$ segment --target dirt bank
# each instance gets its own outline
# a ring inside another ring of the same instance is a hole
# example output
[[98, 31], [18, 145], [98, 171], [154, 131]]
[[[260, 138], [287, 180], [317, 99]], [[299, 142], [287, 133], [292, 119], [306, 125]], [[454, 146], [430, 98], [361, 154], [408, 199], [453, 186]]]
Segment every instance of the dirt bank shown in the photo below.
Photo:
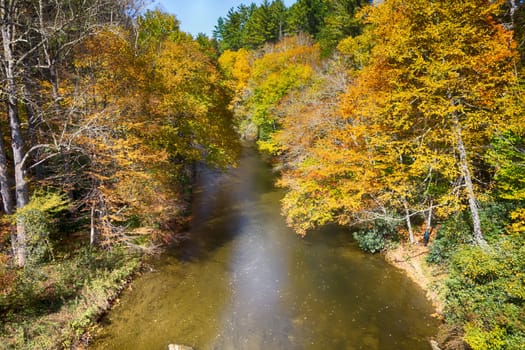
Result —
[[443, 287], [443, 281], [446, 275], [437, 268], [429, 265], [425, 259], [429, 249], [421, 244], [400, 243], [397, 247], [387, 249], [384, 253], [386, 260], [393, 265], [400, 269], [426, 292], [427, 297], [433, 304], [436, 310], [435, 316], [442, 319], [443, 309], [443, 299], [442, 295]]

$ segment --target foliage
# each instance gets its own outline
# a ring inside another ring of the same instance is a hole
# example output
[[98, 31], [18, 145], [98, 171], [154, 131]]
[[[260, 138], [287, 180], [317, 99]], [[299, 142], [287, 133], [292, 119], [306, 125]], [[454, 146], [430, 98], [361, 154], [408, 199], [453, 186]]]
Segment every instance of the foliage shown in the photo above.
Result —
[[86, 113], [78, 120], [79, 136], [74, 140], [86, 160], [89, 170], [80, 181], [89, 183], [90, 190], [85, 201], [92, 218], [92, 228], [97, 230], [104, 244], [112, 244], [119, 241], [140, 240], [144, 233], [155, 239], [166, 239], [182, 223], [186, 208], [188, 179], [191, 179], [191, 167], [194, 162], [203, 161], [213, 166], [224, 167], [234, 163], [238, 144], [229, 107], [231, 93], [209, 48], [193, 40], [190, 36], [180, 32], [175, 17], [157, 11], [148, 12], [139, 22], [139, 47], [132, 40], [131, 33], [125, 30], [102, 31], [95, 37], [85, 42], [76, 62], [76, 67], [83, 72], [80, 87], [87, 93], [74, 101], [77, 109]]
[[53, 254], [50, 237], [56, 229], [55, 224], [60, 214], [68, 208], [69, 204], [64, 195], [53, 191], [38, 191], [33, 194], [30, 202], [22, 208], [18, 209], [12, 218], [13, 224], [21, 223], [26, 228], [26, 241], [25, 243], [28, 256], [27, 265], [34, 265], [40, 263]]
[[465, 339], [473, 349], [520, 349], [525, 340], [525, 327], [523, 323], [523, 316], [525, 312], [525, 252], [522, 238], [518, 236], [509, 236], [501, 239], [493, 245], [490, 249], [468, 246], [461, 248], [451, 261], [450, 275], [447, 284], [446, 308], [445, 313], [449, 322], [454, 323], [465, 324]]
[[236, 51], [227, 50], [220, 55], [218, 62], [226, 77], [231, 83], [231, 89], [235, 92], [235, 96], [237, 96], [237, 100], [233, 99], [233, 103], [238, 102], [244, 91], [247, 87], [252, 71], [251, 58], [252, 54], [246, 49], [240, 49]]
[[175, 16], [168, 14], [157, 9], [155, 10], [149, 10], [139, 17], [137, 25], [140, 29], [137, 38], [137, 43], [139, 50], [150, 51], [156, 51], [161, 49], [163, 43], [167, 41], [177, 41], [186, 35], [179, 30], [179, 22]]
[[353, 233], [353, 237], [357, 241], [360, 248], [365, 251], [372, 253], [376, 253], [382, 250], [386, 247], [386, 239], [395, 235], [397, 224], [401, 221], [394, 218], [387, 218], [383, 219], [376, 219], [373, 223], [369, 224], [367, 228], [359, 230]]
[[324, 19], [324, 24], [321, 28], [317, 36], [323, 55], [328, 56], [333, 52], [341, 40], [348, 37], [355, 37], [361, 33], [362, 25], [356, 17], [356, 14], [360, 8], [370, 3], [368, 0], [327, 0], [326, 3], [327, 8], [326, 15]]
[[109, 303], [121, 289], [123, 285], [136, 270], [139, 262], [138, 257], [117, 248], [110, 252], [85, 247], [79, 250], [56, 259], [52, 264], [42, 266], [38, 269], [29, 268], [11, 271], [17, 275], [16, 281], [8, 292], [0, 295], [0, 342], [8, 348], [31, 349], [70, 348], [90, 325], [109, 307]]
[[323, 0], [298, 0], [288, 9], [288, 20], [289, 32], [294, 34], [303, 33], [309, 34], [315, 38], [324, 26], [324, 20], [328, 10], [327, 1]]
[[340, 40], [350, 35], [354, 36], [360, 33], [361, 25], [354, 17], [357, 10], [370, 2], [363, 0], [298, 0], [290, 8], [286, 8], [282, 0], [264, 1], [259, 5], [253, 3], [249, 6], [239, 5], [236, 9], [231, 8], [226, 16], [218, 19], [214, 32], [214, 38], [219, 42], [219, 51], [246, 49], [258, 49], [269, 43], [275, 43], [287, 36], [308, 35], [316, 40], [320, 45], [322, 53], [327, 57], [331, 54]]
[[465, 212], [461, 212], [447, 218], [437, 229], [436, 237], [430, 246], [429, 252], [426, 258], [427, 262], [431, 263], [440, 264], [448, 263], [450, 259], [455, 253], [458, 248], [463, 245], [472, 243], [470, 232], [471, 232], [471, 227], [468, 222], [468, 217]]
[[525, 200], [525, 142], [522, 125], [521, 118], [518, 117], [517, 123], [512, 123], [510, 128], [504, 133], [495, 137], [492, 141], [492, 147], [487, 156], [490, 163], [494, 165], [496, 172], [495, 176], [497, 183], [497, 195], [501, 198], [514, 204], [515, 208], [511, 216], [513, 220], [512, 229], [515, 232], [525, 232], [525, 228], [524, 224], [525, 214], [524, 204]]
[[228, 50], [235, 51], [242, 48], [251, 49], [261, 48], [265, 43], [276, 42], [283, 38], [286, 31], [286, 22], [287, 10], [282, 0], [275, 0], [271, 1], [265, 0], [259, 5], [253, 3], [249, 6], [243, 5], [239, 5], [236, 9], [231, 8], [226, 16], [219, 19], [214, 31], [214, 37], [219, 43], [219, 48], [221, 52]]
[[247, 111], [247, 119], [258, 128], [258, 139], [262, 141], [268, 141], [273, 133], [280, 129], [281, 117], [278, 108], [286, 101], [286, 97], [302, 89], [311, 83], [318, 60], [319, 54], [318, 47], [314, 45], [305, 36], [295, 36], [287, 38], [276, 45], [268, 46], [263, 55], [253, 61], [250, 78], [248, 82], [248, 92], [244, 100]]
[[[408, 3], [394, 0], [366, 8], [361, 15], [370, 25], [359, 39], [349, 39], [340, 44], [343, 51], [360, 50], [349, 58], [355, 78], [349, 85], [339, 104], [340, 110], [324, 116], [318, 128], [328, 131], [316, 134], [308, 146], [303, 149], [302, 161], [281, 183], [291, 190], [286, 196], [284, 209], [290, 223], [300, 232], [316, 223], [316, 217], [332, 218], [343, 224], [371, 219], [385, 209], [404, 215], [408, 213], [422, 213], [434, 206], [433, 216], [443, 219], [469, 205], [471, 212], [473, 235], [480, 244], [484, 242], [478, 223], [477, 201], [489, 187], [472, 177], [489, 172], [487, 166], [478, 155], [485, 154], [490, 144], [490, 138], [512, 121], [515, 110], [509, 97], [517, 83], [513, 68], [515, 53], [510, 32], [494, 21], [490, 14], [498, 12], [499, 3], [493, 3], [482, 11], [470, 10], [485, 6], [473, 1], [460, 3], [413, 1]], [[297, 144], [296, 137], [303, 137], [304, 133], [286, 133], [290, 139], [281, 139], [281, 144]], [[305, 209], [314, 214], [305, 216]]]
[[[436, 237], [430, 246], [429, 252], [426, 258], [427, 262], [437, 264], [447, 264], [460, 247], [473, 243], [471, 233], [472, 229], [468, 212], [464, 211], [450, 216], [437, 227]], [[502, 236], [506, 235], [506, 229], [508, 220], [509, 207], [499, 201], [494, 203], [481, 203], [480, 210], [483, 230], [489, 242], [497, 242]]]

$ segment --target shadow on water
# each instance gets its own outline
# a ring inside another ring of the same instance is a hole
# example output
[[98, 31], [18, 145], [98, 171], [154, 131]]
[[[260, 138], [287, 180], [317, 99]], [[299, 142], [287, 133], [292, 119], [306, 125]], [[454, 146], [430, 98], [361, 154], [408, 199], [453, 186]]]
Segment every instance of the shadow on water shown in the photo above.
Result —
[[427, 338], [435, 332], [438, 323], [429, 316], [433, 312], [422, 292], [413, 283], [378, 256], [363, 254], [357, 247], [348, 231], [332, 225], [301, 239], [288, 229], [280, 215], [279, 204], [282, 193], [272, 187], [274, 178], [270, 168], [261, 160], [253, 149], [246, 149], [238, 167], [223, 175], [208, 171], [201, 172], [195, 198], [194, 215], [190, 239], [161, 258], [156, 265], [157, 272], [144, 275], [133, 284], [133, 290], [123, 295], [121, 305], [109, 314], [107, 323], [93, 349], [166, 349], [168, 343], [183, 343], [199, 349], [375, 349], [380, 350], [429, 349]]
[[258, 195], [272, 190], [274, 179], [269, 165], [261, 161], [254, 147], [244, 147], [242, 156], [243, 160], [237, 168], [233, 168], [224, 173], [218, 170], [208, 168], [204, 166], [200, 167], [198, 171], [192, 210], [193, 215], [190, 238], [167, 253], [177, 257], [183, 261], [199, 261], [213, 254], [213, 252], [237, 237], [241, 232], [245, 218], [245, 212], [252, 210], [258, 199]]

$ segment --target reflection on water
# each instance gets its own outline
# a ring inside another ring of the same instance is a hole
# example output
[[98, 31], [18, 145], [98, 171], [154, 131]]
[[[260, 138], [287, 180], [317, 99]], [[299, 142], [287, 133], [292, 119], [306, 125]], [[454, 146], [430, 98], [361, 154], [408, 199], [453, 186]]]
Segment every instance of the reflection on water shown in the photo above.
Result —
[[281, 193], [272, 187], [273, 177], [271, 171], [252, 150], [247, 149], [238, 168], [223, 176], [207, 172], [200, 175], [200, 190], [196, 194], [192, 238], [157, 261], [156, 272], [144, 275], [133, 284], [133, 289], [122, 296], [121, 303], [106, 319], [104, 328], [92, 349], [167, 349], [168, 343], [180, 343], [193, 346], [197, 349], [397, 349], [429, 349], [428, 339], [436, 330], [437, 322], [429, 316], [433, 311], [421, 291], [410, 281], [379, 257], [361, 253], [351, 239], [349, 233], [332, 226], [301, 239], [286, 228], [279, 212]]

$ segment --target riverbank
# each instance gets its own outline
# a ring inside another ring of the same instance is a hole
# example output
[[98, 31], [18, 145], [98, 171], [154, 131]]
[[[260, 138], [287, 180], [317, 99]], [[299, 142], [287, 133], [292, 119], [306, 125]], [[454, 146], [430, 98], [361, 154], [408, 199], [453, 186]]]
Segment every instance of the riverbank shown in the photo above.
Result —
[[440, 271], [438, 267], [429, 265], [425, 259], [429, 249], [422, 244], [401, 243], [396, 246], [388, 249], [383, 253], [387, 262], [401, 270], [412, 280], [425, 291], [427, 297], [433, 305], [435, 309], [434, 317], [443, 319], [444, 295], [444, 281], [446, 274]]
[[23, 270], [13, 271], [16, 282], [11, 289], [0, 295], [1, 316], [0, 329], [0, 349], [55, 349], [78, 348], [83, 336], [116, 301], [120, 293], [140, 270], [142, 263], [140, 256], [121, 249], [106, 251], [84, 248], [71, 255], [58, 258], [52, 262], [36, 269], [27, 268]]
[[444, 315], [445, 291], [445, 281], [449, 275], [438, 265], [431, 265], [427, 263], [426, 259], [429, 249], [419, 242], [419, 244], [412, 244], [405, 242], [388, 249], [383, 252], [386, 261], [399, 269], [425, 292], [427, 298], [433, 305], [435, 311], [431, 316], [443, 322], [436, 333], [430, 343], [431, 349], [456, 350], [464, 350], [468, 348], [463, 339], [463, 332], [458, 327], [446, 324]]

